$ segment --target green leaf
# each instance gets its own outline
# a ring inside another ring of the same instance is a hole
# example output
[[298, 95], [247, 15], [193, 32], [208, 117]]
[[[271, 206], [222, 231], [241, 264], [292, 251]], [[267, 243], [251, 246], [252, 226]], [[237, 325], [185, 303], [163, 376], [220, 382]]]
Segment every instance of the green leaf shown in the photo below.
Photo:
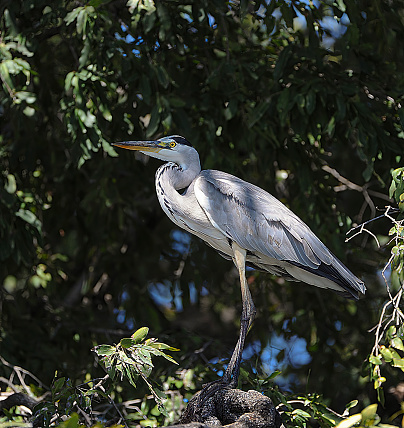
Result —
[[84, 7], [78, 7], [74, 9], [72, 9], [74, 10], [67, 14], [64, 20], [65, 20], [66, 25], [70, 25], [77, 17], [79, 13], [80, 13], [83, 8]]
[[144, 31], [146, 33], [147, 33], [153, 30], [154, 27], [155, 29], [155, 25], [157, 17], [156, 13], [149, 13], [144, 16], [142, 20]]
[[26, 91], [17, 91], [15, 95], [19, 100], [24, 101], [28, 104], [33, 104], [36, 100], [36, 96], [34, 93]]
[[6, 178], [7, 180], [4, 186], [5, 190], [10, 194], [14, 194], [15, 193], [17, 188], [16, 184], [16, 180], [14, 175], [10, 174], [8, 174]]
[[182, 99], [178, 97], [174, 96], [169, 96], [168, 99], [170, 106], [175, 107], [182, 107], [186, 106], [186, 102]]
[[156, 349], [155, 349], [148, 347], [148, 352], [149, 352], [154, 355], [163, 357], [171, 362], [175, 364], [178, 364], [171, 356], [163, 352]]
[[132, 13], [137, 9], [140, 11], [142, 10], [146, 10], [147, 14], [149, 14], [155, 11], [154, 1], [152, 0], [128, 0], [127, 3], [127, 7], [129, 8], [129, 12]]
[[227, 55], [225, 51], [220, 50], [216, 48], [214, 48], [213, 51], [218, 58], [220, 59], [224, 59], [226, 56]]
[[169, 76], [166, 70], [162, 65], [158, 65], [157, 68], [157, 78], [160, 84], [165, 88], [166, 88], [169, 86], [170, 80]]
[[404, 346], [402, 340], [398, 337], [396, 337], [391, 340], [391, 346], [399, 350], [404, 351]]
[[349, 428], [354, 426], [358, 424], [362, 419], [362, 415], [360, 414], [354, 414], [340, 422], [336, 427], [337, 428]]
[[53, 383], [52, 389], [52, 393], [55, 394], [61, 391], [65, 383], [65, 377], [62, 377], [58, 379]]
[[310, 419], [311, 417], [311, 415], [305, 411], [300, 409], [295, 409], [294, 411], [293, 409], [292, 415], [297, 415], [305, 419]]
[[126, 365], [125, 368], [125, 373], [128, 380], [131, 384], [133, 386], [136, 388], [136, 380], [137, 380], [139, 375], [135, 371], [133, 366], [130, 366]]
[[354, 407], [358, 404], [358, 400], [353, 400], [347, 404], [345, 408], [347, 410], [349, 410]]
[[13, 82], [10, 76], [8, 64], [8, 62], [4, 61], [3, 60], [0, 64], [0, 73], [3, 80], [12, 91], [14, 88]]
[[138, 366], [137, 367], [137, 368], [142, 375], [147, 378], [150, 376], [153, 367], [147, 364], [142, 364]]
[[397, 367], [403, 370], [404, 372], [404, 359], [400, 358], [393, 358], [392, 361], [393, 361], [392, 365], [395, 367]]
[[265, 379], [267, 380], [271, 380], [275, 378], [283, 372], [279, 370], [275, 370], [270, 376]]
[[295, 98], [296, 102], [296, 104], [302, 114], [304, 114], [305, 100], [304, 94], [298, 93]]
[[84, 68], [87, 63], [88, 58], [91, 52], [91, 48], [92, 48], [89, 37], [88, 39], [87, 37], [84, 42], [84, 44], [79, 60], [79, 64], [80, 68]]
[[79, 416], [77, 413], [73, 412], [67, 421], [65, 421], [59, 425], [59, 428], [81, 428], [82, 425], [80, 424], [79, 420]]
[[361, 414], [363, 423], [366, 423], [366, 421], [374, 420], [375, 419], [378, 405], [377, 404], [373, 404], [366, 407], [366, 408], [362, 410]]
[[375, 391], [377, 391], [377, 395], [378, 401], [382, 404], [380, 405], [384, 406], [385, 400], [384, 391], [382, 387], [380, 387]]
[[383, 357], [384, 358], [386, 362], [390, 362], [393, 358], [393, 355], [390, 349], [383, 346], [380, 348], [380, 352]]
[[85, 29], [88, 17], [88, 12], [86, 7], [83, 7], [80, 11], [77, 17], [76, 27], [78, 34], [83, 34], [84, 36], [85, 30]]
[[155, 343], [151, 343], [147, 344], [147, 346], [161, 350], [178, 351], [179, 351], [179, 349], [163, 343], [157, 342], [153, 342]]
[[293, 29], [293, 20], [296, 16], [296, 12], [295, 12], [293, 4], [282, 3], [281, 8], [282, 15], [281, 15], [284, 20], [286, 24], [289, 28]]
[[75, 71], [72, 71], [68, 73], [65, 78], [65, 91], [68, 91], [72, 85], [72, 79], [75, 74]]
[[24, 114], [28, 117], [32, 117], [35, 113], [35, 109], [29, 106], [26, 106], [23, 111]]
[[397, 330], [395, 326], [393, 324], [392, 327], [391, 325], [387, 331], [386, 336], [387, 340], [391, 341], [390, 340], [396, 335]]
[[147, 350], [142, 347], [137, 349], [136, 356], [138, 357], [142, 364], [144, 364], [153, 367], [151, 355], [151, 353]]
[[248, 127], [251, 128], [261, 119], [269, 108], [270, 107], [270, 103], [269, 101], [265, 101], [261, 103], [251, 111], [250, 116], [248, 123]]
[[346, 10], [346, 7], [343, 0], [336, 0], [336, 2], [340, 11], [343, 12], [347, 11]]
[[400, 119], [401, 125], [403, 128], [404, 126], [404, 108], [402, 105], [398, 110], [398, 115]]
[[306, 100], [305, 107], [308, 114], [310, 115], [314, 112], [316, 105], [316, 93], [314, 90], [310, 90], [307, 94], [306, 96]]
[[131, 338], [123, 338], [122, 340], [121, 338], [120, 344], [122, 347], [126, 349], [131, 347], [137, 344], [138, 342], [135, 340]]
[[238, 100], [234, 98], [232, 98], [229, 102], [227, 106], [224, 111], [224, 115], [226, 120], [230, 120], [237, 114], [238, 108]]
[[279, 80], [282, 75], [284, 74], [286, 66], [289, 60], [292, 56], [292, 50], [291, 45], [289, 45], [284, 49], [282, 50], [277, 60], [273, 75], [273, 77], [275, 81]]
[[105, 120], [109, 121], [107, 122], [112, 122], [113, 117], [109, 109], [104, 104], [100, 104], [99, 107], [100, 110]]
[[107, 345], [97, 345], [93, 350], [100, 356], [105, 356], [110, 355], [116, 352], [116, 348], [115, 346]]
[[373, 174], [374, 170], [374, 163], [375, 162], [372, 161], [368, 162], [367, 166], [363, 172], [362, 175], [364, 177], [365, 181], [369, 181]]
[[105, 153], [106, 153], [111, 157], [118, 157], [118, 154], [111, 144], [104, 140], [102, 140], [102, 147]]
[[23, 209], [19, 209], [19, 211], [15, 213], [15, 215], [34, 227], [40, 231], [41, 229], [41, 223], [37, 217], [36, 218], [35, 214], [28, 210]]
[[345, 119], [346, 113], [346, 106], [345, 97], [339, 93], [336, 98], [337, 106], [337, 111], [335, 117], [337, 122]]
[[141, 328], [140, 328], [135, 332], [131, 335], [131, 339], [133, 340], [135, 344], [137, 344], [143, 341], [146, 337], [149, 331], [149, 328], [147, 327], [143, 327]]
[[148, 138], [152, 137], [157, 131], [160, 124], [160, 115], [159, 110], [157, 105], [155, 105], [152, 110], [151, 113], [151, 118], [149, 123], [147, 127], [146, 136]]
[[390, 351], [392, 355], [393, 360], [394, 359], [398, 359], [397, 360], [401, 359], [401, 357], [398, 353], [394, 348], [391, 347], [387, 349], [391, 350]]
[[325, 132], [331, 137], [333, 136], [335, 128], [335, 118], [336, 117], [332, 116], [326, 127]]

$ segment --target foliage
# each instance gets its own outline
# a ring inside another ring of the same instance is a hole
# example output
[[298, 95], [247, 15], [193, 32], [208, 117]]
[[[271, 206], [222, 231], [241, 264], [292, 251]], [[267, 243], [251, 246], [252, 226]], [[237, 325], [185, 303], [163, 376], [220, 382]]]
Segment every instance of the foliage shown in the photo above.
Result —
[[377, 404], [373, 404], [368, 406], [359, 413], [352, 415], [338, 424], [336, 428], [349, 428], [353, 426], [364, 427], [372, 427], [389, 428], [393, 428], [393, 425], [386, 424], [380, 423], [380, 417], [376, 414], [377, 408]]
[[[390, 219], [393, 225], [389, 232], [390, 242], [394, 244], [391, 249], [391, 256], [382, 273], [386, 285], [388, 298], [382, 309], [379, 321], [376, 327], [375, 338], [375, 343], [368, 360], [369, 364], [370, 378], [374, 383], [374, 387], [377, 392], [379, 401], [383, 404], [385, 403], [384, 391], [381, 385], [387, 380], [386, 376], [382, 376], [381, 371], [382, 366], [399, 369], [404, 372], [404, 347], [403, 343], [404, 335], [404, 314], [401, 308], [401, 300], [403, 291], [404, 277], [403, 267], [404, 265], [404, 247], [403, 243], [404, 235], [403, 219], [397, 221], [389, 214], [390, 206], [386, 211], [385, 215]], [[390, 188], [390, 195], [394, 197], [400, 209], [404, 195], [404, 179], [401, 175], [404, 168], [400, 168], [392, 171], [392, 182]], [[389, 280], [387, 279], [385, 273], [389, 268]]]
[[[148, 328], [144, 327], [139, 329], [129, 338], [123, 338], [118, 345], [98, 345], [93, 350], [100, 359], [108, 374], [102, 378], [90, 379], [81, 384], [74, 384], [71, 379], [60, 377], [56, 373], [49, 392], [45, 394], [34, 408], [32, 418], [34, 426], [48, 427], [53, 426], [63, 427], [104, 426], [96, 421], [103, 420], [108, 427], [114, 421], [122, 426], [129, 426], [128, 420], [141, 421], [148, 426], [157, 426], [157, 416], [166, 421], [174, 422], [173, 417], [179, 414], [172, 408], [173, 396], [169, 397], [157, 387], [156, 382], [149, 378], [153, 367], [151, 356], [162, 356], [171, 362], [176, 363], [165, 351], [169, 350], [174, 351], [178, 350], [152, 338], [146, 339]], [[131, 385], [136, 388], [136, 381], [139, 376], [145, 381], [157, 406], [148, 410], [148, 402], [150, 397], [140, 401], [141, 405], [136, 413], [129, 412], [130, 406], [123, 403], [115, 403], [114, 398], [115, 392], [118, 388], [116, 380], [128, 380]], [[4, 424], [0, 419], [0, 428], [8, 426], [8, 421], [16, 426], [33, 426], [26, 423], [27, 418], [25, 414], [20, 414], [16, 411], [3, 409], [6, 416]], [[12, 367], [15, 372], [21, 380], [20, 368]], [[26, 392], [31, 395], [36, 391], [31, 388], [26, 388]], [[171, 395], [166, 383], [165, 390]], [[2, 362], [10, 366], [6, 361]]]
[[150, 330], [146, 327], [138, 329], [130, 338], [124, 338], [120, 340], [119, 344], [115, 346], [107, 345], [99, 345], [94, 348], [95, 353], [102, 358], [102, 363], [111, 379], [113, 380], [120, 377], [121, 380], [125, 377], [129, 380], [130, 384], [136, 388], [136, 382], [139, 375], [147, 385], [155, 400], [161, 413], [168, 417], [168, 413], [163, 403], [163, 399], [167, 398], [165, 394], [161, 391], [148, 380], [153, 367], [152, 360], [152, 356], [161, 356], [174, 363], [177, 364], [173, 358], [164, 352], [164, 350], [177, 351], [179, 350], [163, 343], [157, 342], [157, 339], [152, 338], [144, 340]]
[[[79, 423], [79, 419], [76, 411], [80, 411], [81, 414], [87, 414], [92, 415], [92, 399], [98, 395], [107, 395], [96, 388], [89, 388], [88, 384], [84, 385], [73, 386], [71, 380], [64, 377], [56, 378], [56, 375], [51, 387], [51, 395], [49, 401], [45, 400], [37, 405], [34, 409], [34, 419], [36, 424], [47, 428], [58, 423], [63, 425], [63, 419], [71, 415], [71, 423]], [[90, 420], [91, 415], [87, 420]]]
[[[153, 2], [130, 0], [75, 2], [29, 0], [0, 3], [0, 72], [2, 89], [0, 100], [0, 345], [2, 358], [37, 375], [45, 385], [55, 384], [54, 373], [59, 371], [66, 407], [69, 393], [79, 405], [68, 411], [85, 412], [86, 381], [102, 378], [101, 368], [95, 366], [89, 350], [105, 342], [132, 358], [120, 340], [144, 324], [155, 335], [181, 348], [180, 371], [161, 361], [152, 374], [172, 392], [177, 408], [203, 383], [215, 379], [235, 344], [240, 303], [237, 279], [231, 264], [175, 227], [160, 210], [153, 190], [153, 172], [158, 164], [127, 152], [118, 156], [109, 142], [182, 134], [198, 148], [204, 167], [229, 171], [270, 191], [302, 217], [333, 252], [367, 283], [367, 297], [355, 303], [305, 285], [286, 284], [280, 279], [249, 271], [249, 281], [259, 312], [249, 336], [244, 369], [263, 372], [263, 380], [276, 370], [283, 372], [271, 381], [285, 389], [286, 401], [305, 396], [301, 391], [313, 391], [307, 407], [288, 407], [288, 417], [303, 426], [310, 419], [297, 408], [317, 419], [324, 410], [317, 401], [342, 413], [347, 402], [357, 398], [364, 409], [378, 399], [365, 387], [368, 379], [390, 399], [389, 390], [404, 379], [398, 361], [402, 361], [400, 303], [402, 280], [402, 218], [391, 210], [378, 221], [355, 228], [378, 215], [378, 207], [396, 203], [402, 211], [403, 178], [404, 54], [400, 47], [404, 36], [402, 1], [308, 2], [278, 0], [247, 2], [206, 0]], [[110, 392], [114, 403], [136, 402], [145, 412], [129, 411], [157, 424], [165, 422], [151, 400], [142, 401], [149, 389], [140, 382], [134, 390], [129, 383]], [[399, 411], [400, 401], [389, 407], [387, 398], [382, 421]], [[341, 236], [352, 228], [362, 232], [345, 244]], [[14, 370], [2, 364], [0, 377], [9, 379]], [[389, 287], [379, 275], [389, 260], [389, 267], [384, 271]], [[373, 325], [380, 326], [377, 336], [367, 332]], [[361, 367], [370, 351], [370, 360]]]
[[[398, 168], [392, 171], [392, 180], [391, 185], [389, 190], [389, 194], [392, 199], [393, 196], [402, 212], [404, 211], [404, 167], [402, 168]], [[401, 228], [400, 233], [400, 237], [402, 237], [403, 233]], [[394, 230], [389, 234], [392, 234], [399, 231]]]

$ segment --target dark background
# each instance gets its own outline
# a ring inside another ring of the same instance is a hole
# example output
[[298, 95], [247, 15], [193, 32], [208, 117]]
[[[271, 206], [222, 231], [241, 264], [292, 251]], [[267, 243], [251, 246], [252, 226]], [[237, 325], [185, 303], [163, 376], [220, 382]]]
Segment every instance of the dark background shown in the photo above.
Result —
[[[198, 149], [203, 167], [230, 172], [271, 192], [300, 216], [339, 258], [366, 283], [369, 292], [358, 302], [347, 301], [330, 292], [250, 271], [247, 276], [259, 314], [248, 336], [244, 367], [252, 376], [268, 376], [275, 370], [283, 371], [275, 380], [285, 392], [320, 392], [332, 407], [342, 412], [346, 403], [358, 397], [365, 406], [375, 400], [373, 386], [367, 382], [368, 371], [362, 367], [374, 343], [373, 328], [388, 295], [380, 272], [391, 255], [388, 247], [377, 248], [375, 240], [365, 233], [345, 243], [345, 233], [354, 225], [378, 215], [389, 200], [390, 170], [402, 165], [403, 141], [403, 1], [308, 2], [149, 1], [54, 1], [1, 1], [0, 40], [2, 90], [0, 104], [0, 354], [7, 362], [24, 367], [49, 384], [57, 371], [77, 381], [100, 372], [90, 348], [98, 344], [115, 342], [142, 326], [149, 326], [151, 335], [181, 349], [176, 357], [182, 368], [195, 368], [197, 384], [216, 377], [207, 363], [229, 358], [237, 337], [241, 300], [236, 268], [198, 240], [177, 229], [161, 211], [154, 190], [154, 173], [160, 162], [132, 152], [116, 152], [109, 143], [181, 133]], [[387, 242], [390, 221], [383, 219], [368, 226], [384, 246]], [[174, 376], [178, 368], [161, 363], [156, 369], [161, 376]], [[386, 390], [404, 379], [401, 372], [388, 378]], [[123, 393], [142, 396], [142, 389]]]

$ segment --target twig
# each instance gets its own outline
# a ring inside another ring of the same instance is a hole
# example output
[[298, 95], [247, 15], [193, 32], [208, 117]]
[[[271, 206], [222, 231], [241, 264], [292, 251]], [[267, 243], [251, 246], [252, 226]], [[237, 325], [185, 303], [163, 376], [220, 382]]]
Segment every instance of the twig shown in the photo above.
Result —
[[125, 417], [123, 415], [114, 401], [109, 394], [106, 394], [105, 388], [102, 385], [104, 379], [108, 379], [106, 378], [110, 376], [109, 375], [105, 375], [96, 386], [103, 392], [107, 395], [108, 398], [108, 400], [114, 408], [116, 412], [117, 412], [121, 419], [121, 421], [119, 422], [123, 423], [126, 428], [129, 428], [129, 426], [127, 425]]
[[29, 376], [38, 383], [39, 386], [45, 389], [48, 389], [37, 377], [27, 370], [20, 367], [12, 364], [8, 362], [2, 357], [0, 355], [0, 360], [2, 364], [13, 369], [13, 372], [16, 373], [24, 388], [31, 396], [32, 393], [29, 387], [26, 385], [24, 380], [20, 373], [22, 373]]
[[400, 210], [396, 208], [390, 207], [392, 206], [387, 206], [386, 209], [386, 211], [381, 215], [373, 218], [358, 225], [353, 227], [346, 233], [347, 235], [353, 231], [359, 228], [361, 228], [365, 225], [370, 223], [381, 218], [386, 217], [395, 222], [395, 221], [389, 214], [390, 212], [395, 214], [396, 213], [400, 212]]
[[0, 382], [2, 382], [8, 385], [15, 393], [19, 392], [18, 388], [16, 388], [16, 387], [9, 379], [2, 377], [0, 377]]
[[359, 217], [361, 220], [367, 205], [371, 211], [371, 216], [374, 217], [376, 210], [375, 206], [370, 196], [371, 195], [380, 199], [386, 200], [387, 202], [391, 203], [394, 201], [386, 195], [379, 192], [374, 191], [368, 188], [370, 184], [365, 184], [364, 186], [360, 186], [352, 182], [346, 178], [342, 176], [339, 172], [332, 168], [328, 165], [323, 165], [322, 169], [330, 174], [339, 181], [343, 185], [335, 186], [334, 189], [337, 193], [338, 192], [348, 189], [356, 191], [362, 193], [365, 200], [365, 203], [363, 207], [360, 211]]
[[[380, 244], [376, 236], [370, 231], [364, 227], [367, 222], [360, 224], [360, 229], [358, 232], [351, 236], [345, 239], [345, 242], [347, 242], [354, 238], [355, 237], [365, 232], [367, 233], [374, 238], [377, 244], [378, 248], [380, 248]], [[359, 226], [350, 229], [347, 233], [348, 234]]]

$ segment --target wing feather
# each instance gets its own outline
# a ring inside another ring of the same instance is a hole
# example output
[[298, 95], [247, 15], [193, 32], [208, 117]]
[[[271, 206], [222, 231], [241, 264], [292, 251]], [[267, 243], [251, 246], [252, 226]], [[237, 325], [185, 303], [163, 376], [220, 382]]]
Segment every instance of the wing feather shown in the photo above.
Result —
[[[194, 190], [196, 199], [214, 227], [221, 231], [226, 237], [257, 256], [287, 262], [304, 270], [329, 279], [351, 293], [364, 292], [365, 288], [362, 282], [351, 273], [327, 248], [316, 236], [304, 222], [273, 196], [260, 188], [223, 172], [211, 170], [206, 170], [201, 172], [195, 181]], [[267, 261], [259, 264], [272, 264]], [[329, 265], [333, 269], [327, 268], [322, 268]]]
[[331, 256], [328, 250], [299, 218], [272, 195], [253, 185], [242, 180], [219, 171], [208, 170], [202, 172], [195, 182], [195, 195], [200, 205], [213, 225], [229, 238], [248, 250], [252, 252], [258, 252], [275, 259], [292, 261], [312, 267], [318, 266], [321, 262], [330, 263]]

